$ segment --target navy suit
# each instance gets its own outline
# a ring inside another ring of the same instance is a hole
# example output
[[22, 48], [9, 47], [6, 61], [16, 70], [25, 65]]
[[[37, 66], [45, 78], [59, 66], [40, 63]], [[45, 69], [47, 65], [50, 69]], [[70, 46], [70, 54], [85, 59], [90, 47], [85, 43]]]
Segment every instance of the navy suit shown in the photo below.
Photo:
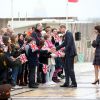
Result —
[[73, 36], [71, 32], [67, 31], [65, 35], [65, 37], [64, 41], [61, 45], [56, 48], [56, 50], [58, 50], [62, 48], [63, 47], [65, 47], [65, 56], [66, 54], [65, 63], [64, 69], [65, 71], [65, 75], [66, 81], [65, 79], [65, 84], [69, 85], [69, 79], [70, 77], [73, 85], [74, 85], [78, 84], [76, 82], [74, 70], [74, 58], [77, 53], [76, 52], [75, 44], [74, 41]]

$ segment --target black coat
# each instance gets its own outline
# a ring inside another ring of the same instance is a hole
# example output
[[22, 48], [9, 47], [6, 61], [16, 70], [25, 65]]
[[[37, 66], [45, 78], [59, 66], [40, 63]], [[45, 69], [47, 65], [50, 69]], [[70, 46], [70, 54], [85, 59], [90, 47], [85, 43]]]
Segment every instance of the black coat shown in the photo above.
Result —
[[52, 57], [49, 55], [52, 53], [48, 52], [40, 52], [39, 61], [39, 62], [43, 64], [47, 64], [48, 66], [48, 58]]
[[8, 64], [9, 66], [9, 60], [7, 56], [6, 57], [5, 53], [0, 53], [0, 84], [3, 84], [3, 82], [7, 82], [9, 80], [7, 79], [8, 75], [7, 77], [8, 71], [8, 66], [9, 68]]
[[18, 42], [19, 46], [22, 47], [24, 43], [24, 40], [19, 39]]
[[100, 34], [98, 34], [96, 40], [93, 41], [92, 45], [95, 49], [96, 47], [95, 54], [95, 55], [93, 63], [95, 65], [99, 65], [100, 67]]
[[36, 41], [36, 45], [39, 46], [40, 45], [41, 37], [42, 39], [42, 34], [37, 30], [31, 34], [31, 37]]
[[[33, 52], [30, 46], [28, 50], [28, 55], [27, 56], [29, 65], [34, 66], [38, 66], [39, 62], [39, 59], [38, 54], [43, 53], [44, 53], [44, 54], [48, 52], [47, 50], [37, 50]], [[43, 58], [42, 57], [42, 59], [43, 59]]]
[[61, 45], [57, 46], [56, 50], [58, 50], [64, 47], [65, 47], [65, 54], [68, 56], [75, 56], [77, 54], [76, 50], [73, 36], [71, 32], [67, 31], [65, 35], [65, 37], [64, 41]]

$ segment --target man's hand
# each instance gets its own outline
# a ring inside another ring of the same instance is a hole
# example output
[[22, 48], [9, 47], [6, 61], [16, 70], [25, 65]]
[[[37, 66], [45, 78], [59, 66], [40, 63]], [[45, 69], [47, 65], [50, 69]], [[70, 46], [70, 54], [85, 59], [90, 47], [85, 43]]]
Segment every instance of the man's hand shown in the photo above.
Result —
[[56, 48], [54, 46], [52, 49], [51, 47], [51, 52], [54, 53], [56, 52]]

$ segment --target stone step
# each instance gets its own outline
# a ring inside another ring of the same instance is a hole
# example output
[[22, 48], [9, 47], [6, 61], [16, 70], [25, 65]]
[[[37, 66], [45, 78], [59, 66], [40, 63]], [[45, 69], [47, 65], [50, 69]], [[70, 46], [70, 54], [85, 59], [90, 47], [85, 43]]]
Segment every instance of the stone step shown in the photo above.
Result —
[[[66, 97], [12, 97], [11, 100], [100, 100], [100, 98], [95, 98], [97, 99], [91, 98], [87, 98], [89, 99], [82, 97], [84, 98], [80, 98]], [[10, 99], [9, 98], [9, 100], [10, 100]]]

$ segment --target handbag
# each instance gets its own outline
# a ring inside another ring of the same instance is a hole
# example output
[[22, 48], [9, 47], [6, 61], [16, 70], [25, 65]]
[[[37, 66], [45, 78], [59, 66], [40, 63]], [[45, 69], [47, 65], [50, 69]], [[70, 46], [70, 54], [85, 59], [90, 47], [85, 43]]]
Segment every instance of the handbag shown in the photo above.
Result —
[[2, 84], [4, 85], [0, 85], [0, 100], [8, 99], [10, 96], [11, 85], [9, 84]]

